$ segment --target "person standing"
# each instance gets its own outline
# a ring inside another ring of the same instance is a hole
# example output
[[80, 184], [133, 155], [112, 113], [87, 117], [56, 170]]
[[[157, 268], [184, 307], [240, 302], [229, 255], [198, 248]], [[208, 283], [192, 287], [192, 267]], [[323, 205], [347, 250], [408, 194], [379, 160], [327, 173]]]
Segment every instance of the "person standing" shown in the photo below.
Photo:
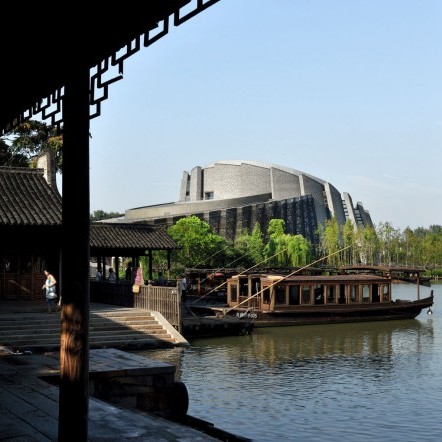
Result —
[[109, 268], [108, 282], [113, 283], [117, 282], [116, 281], [116, 274], [114, 270], [112, 269], [114, 268]]
[[187, 282], [186, 275], [184, 274], [182, 275], [181, 284], [181, 299], [184, 304], [186, 302], [187, 294]]
[[97, 281], [101, 281], [102, 279], [102, 275], [103, 277], [102, 272], [100, 267], [99, 267], [96, 272], [95, 279]]
[[56, 286], [57, 282], [55, 278], [48, 270], [44, 270], [44, 273], [46, 277], [46, 279], [45, 283], [42, 288], [46, 290], [46, 299], [48, 307], [48, 313], [52, 313], [52, 306], [54, 303], [57, 297], [56, 290]]
[[158, 272], [158, 278], [157, 285], [160, 286], [164, 286], [166, 285], [166, 281], [164, 277], [162, 272]]
[[125, 278], [126, 282], [130, 283], [134, 283], [133, 282], [132, 270], [133, 264], [132, 261], [128, 262], [125, 273]]

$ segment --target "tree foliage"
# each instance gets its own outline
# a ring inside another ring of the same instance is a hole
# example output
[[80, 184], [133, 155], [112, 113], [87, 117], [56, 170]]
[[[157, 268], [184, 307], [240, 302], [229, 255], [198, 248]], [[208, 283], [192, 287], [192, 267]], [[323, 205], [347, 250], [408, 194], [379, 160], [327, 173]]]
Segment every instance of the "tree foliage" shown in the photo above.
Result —
[[251, 234], [248, 233], [247, 230], [243, 230], [241, 234], [239, 234], [235, 240], [235, 248], [242, 258], [240, 262], [247, 267], [250, 267], [263, 261], [264, 255], [264, 245], [263, 234], [259, 223], [255, 223], [254, 227]]
[[264, 248], [264, 254], [269, 264], [275, 264], [279, 266], [302, 266], [308, 263], [311, 258], [311, 244], [301, 235], [293, 235], [285, 233], [285, 221], [281, 219], [273, 219], [269, 221], [268, 234], [269, 239]]
[[15, 165], [20, 164], [21, 167], [34, 166], [34, 161], [39, 154], [47, 149], [54, 152], [55, 159], [56, 171], [61, 173], [62, 169], [62, 158], [63, 136], [61, 131], [58, 131], [57, 127], [49, 125], [45, 123], [34, 120], [27, 120], [15, 128], [11, 133], [11, 138], [7, 139], [3, 138], [3, 142], [7, 147], [7, 155], [2, 159], [8, 161], [8, 163], [0, 163], [4, 165]]
[[29, 167], [29, 160], [25, 155], [19, 154], [13, 155], [11, 148], [3, 139], [0, 139], [0, 166], [17, 167]]
[[180, 247], [180, 250], [174, 254], [177, 264], [183, 268], [217, 268], [226, 258], [226, 254], [221, 252], [227, 251], [228, 246], [226, 240], [219, 235], [213, 233], [208, 223], [199, 219], [197, 216], [192, 215], [178, 220], [176, 224], [168, 228], [167, 232]]
[[[420, 227], [413, 230], [408, 227], [404, 230], [397, 229], [389, 222], [381, 222], [376, 227], [352, 228], [348, 223], [340, 227], [333, 219], [327, 221], [324, 227], [318, 228], [318, 234], [320, 238], [320, 245], [319, 252], [321, 257], [328, 256], [327, 264], [334, 267], [361, 263], [370, 265], [405, 266], [418, 266], [425, 267], [432, 271], [432, 269], [442, 269], [442, 225], [432, 225], [427, 229]], [[339, 248], [349, 246], [352, 252], [335, 253]]]
[[125, 215], [117, 212], [106, 212], [102, 210], [96, 210], [90, 215], [90, 219], [92, 222], [97, 221], [105, 220], [107, 219], [116, 218], [124, 216]]
[[[329, 266], [333, 267], [337, 267], [341, 265], [342, 261], [340, 256], [338, 252], [342, 247], [338, 221], [335, 216], [330, 219], [326, 220], [325, 225], [318, 230], [320, 241], [321, 258], [328, 258], [324, 260]], [[348, 241], [348, 238], [345, 239]]]

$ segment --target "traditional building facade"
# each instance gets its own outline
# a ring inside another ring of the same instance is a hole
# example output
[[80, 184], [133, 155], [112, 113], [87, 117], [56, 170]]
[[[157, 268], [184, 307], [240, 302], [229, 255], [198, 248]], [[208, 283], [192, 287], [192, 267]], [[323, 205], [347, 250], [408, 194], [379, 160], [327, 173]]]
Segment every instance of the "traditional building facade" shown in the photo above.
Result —
[[329, 182], [304, 172], [283, 166], [253, 161], [229, 160], [214, 162], [203, 167], [197, 166], [189, 172], [183, 172], [178, 202], [137, 208], [126, 210], [124, 222], [142, 222], [171, 226], [181, 218], [194, 214], [209, 223], [213, 231], [231, 240], [244, 229], [251, 231], [256, 222], [260, 224], [262, 231], [266, 231], [269, 221], [274, 218], [284, 219], [287, 233], [301, 234], [315, 244], [317, 227], [334, 216], [341, 226], [349, 219], [357, 227], [373, 226], [370, 214], [359, 201], [355, 206], [349, 193], [342, 194]]
[[[57, 279], [59, 290], [64, 286], [61, 278], [62, 250], [62, 198], [57, 188], [54, 156], [45, 150], [37, 159], [37, 168], [11, 167], [0, 167], [0, 301], [42, 301], [46, 298], [42, 287], [45, 281], [44, 270], [50, 270]], [[106, 257], [130, 257], [136, 268], [140, 256], [147, 254], [149, 258], [149, 278], [152, 279], [152, 250], [167, 250], [169, 262], [171, 252], [179, 247], [162, 229], [143, 224], [117, 224], [96, 223], [90, 225], [90, 254], [103, 264]]]

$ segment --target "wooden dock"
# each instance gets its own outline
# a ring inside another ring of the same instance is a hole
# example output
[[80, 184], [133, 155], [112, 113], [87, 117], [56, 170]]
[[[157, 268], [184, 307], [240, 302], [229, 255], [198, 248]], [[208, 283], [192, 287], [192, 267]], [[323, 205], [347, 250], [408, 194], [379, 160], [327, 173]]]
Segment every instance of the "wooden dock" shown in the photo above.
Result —
[[[182, 383], [175, 383], [175, 366], [115, 349], [95, 349], [90, 351], [90, 389], [88, 421], [88, 441], [114, 440], [159, 441], [209, 441], [213, 440], [244, 441], [249, 440], [228, 433], [214, 427], [210, 423], [195, 419], [192, 426], [192, 418], [186, 419], [188, 395]], [[57, 380], [59, 373], [59, 353], [33, 354], [16, 354], [0, 349], [0, 440], [31, 441], [58, 441], [58, 417], [59, 395]], [[163, 417], [175, 415], [176, 421]]]

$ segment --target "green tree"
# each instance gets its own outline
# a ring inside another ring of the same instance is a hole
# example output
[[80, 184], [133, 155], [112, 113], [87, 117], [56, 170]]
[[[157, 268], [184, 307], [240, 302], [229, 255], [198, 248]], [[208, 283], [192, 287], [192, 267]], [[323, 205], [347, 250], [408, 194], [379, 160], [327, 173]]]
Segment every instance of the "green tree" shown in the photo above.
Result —
[[280, 219], [271, 219], [269, 222], [267, 232], [269, 238], [267, 243], [264, 249], [264, 254], [268, 264], [273, 265], [287, 265], [287, 245], [285, 239], [285, 224], [284, 220]]
[[343, 245], [344, 249], [342, 253], [342, 264], [346, 265], [350, 265], [358, 263], [360, 259], [359, 256], [359, 251], [357, 246], [358, 242], [358, 238], [356, 230], [354, 225], [351, 220], [348, 219], [344, 225], [342, 229], [342, 233]]
[[304, 266], [308, 264], [311, 260], [312, 247], [310, 242], [300, 234], [294, 235], [287, 234], [287, 250], [288, 257], [290, 261], [291, 266]]
[[167, 230], [167, 232], [181, 248], [176, 253], [176, 258], [177, 264], [183, 268], [201, 267], [215, 268], [226, 259], [226, 254], [220, 252], [226, 251], [228, 247], [226, 240], [219, 235], [213, 233], [208, 223], [199, 219], [197, 216], [192, 215], [181, 219]]
[[9, 148], [10, 156], [20, 161], [27, 159], [27, 166], [33, 166], [35, 157], [46, 149], [53, 150], [55, 157], [56, 170], [61, 173], [62, 169], [62, 153], [63, 139], [62, 132], [58, 131], [57, 127], [49, 125], [45, 123], [34, 120], [28, 120], [15, 128], [11, 133]]
[[243, 256], [242, 263], [249, 267], [261, 263], [264, 257], [264, 245], [263, 234], [259, 223], [255, 223], [254, 227], [251, 234], [250, 234], [245, 230], [236, 238], [235, 243], [235, 248], [239, 255]]
[[341, 263], [340, 257], [337, 252], [340, 250], [340, 237], [339, 226], [336, 217], [332, 217], [331, 219], [325, 221], [325, 228], [318, 229], [318, 233], [320, 237], [321, 251], [324, 257], [327, 257], [326, 262], [331, 267], [339, 267]]
[[384, 223], [380, 223], [376, 229], [380, 244], [380, 263], [384, 265], [392, 265], [393, 261], [394, 261], [395, 251], [397, 232], [389, 221]]
[[7, 144], [5, 140], [0, 139], [0, 166], [17, 167], [29, 167], [29, 161], [27, 157], [21, 154], [13, 155], [11, 147]]
[[102, 210], [96, 210], [90, 215], [90, 219], [92, 222], [97, 221], [120, 217], [124, 216], [124, 214], [116, 212], [106, 212]]
[[373, 227], [369, 226], [362, 229], [358, 229], [359, 246], [360, 250], [360, 256], [361, 262], [365, 264], [372, 265], [378, 264], [379, 250], [379, 241], [377, 236], [376, 231]]
[[[170, 275], [168, 270], [168, 266], [167, 251], [163, 250], [152, 250], [152, 268], [153, 272], [152, 277], [154, 280], [158, 279], [159, 273], [160, 271], [165, 278], [169, 279]], [[139, 257], [140, 263], [143, 270], [143, 276], [144, 280], [149, 280], [149, 256], [144, 255]], [[173, 276], [179, 276], [178, 275]]]
[[273, 219], [269, 221], [268, 234], [269, 239], [264, 248], [264, 252], [269, 264], [276, 264], [280, 266], [301, 266], [307, 264], [311, 257], [311, 243], [301, 235], [293, 235], [285, 233], [285, 222], [281, 219]]

